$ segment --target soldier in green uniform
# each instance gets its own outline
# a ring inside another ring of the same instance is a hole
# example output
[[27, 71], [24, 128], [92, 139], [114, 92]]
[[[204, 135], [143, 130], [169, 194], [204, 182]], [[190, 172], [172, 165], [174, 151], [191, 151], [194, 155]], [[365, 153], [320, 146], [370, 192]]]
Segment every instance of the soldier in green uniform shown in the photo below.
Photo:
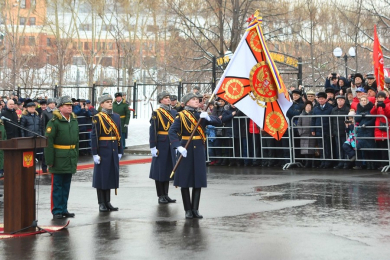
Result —
[[130, 111], [128, 108], [128, 104], [123, 100], [121, 91], [115, 94], [115, 102], [113, 102], [113, 112], [119, 114], [121, 121], [121, 132], [122, 130], [121, 137], [121, 145], [125, 150], [126, 148], [125, 143], [125, 139], [127, 139], [127, 130], [130, 118]]
[[75, 213], [69, 213], [67, 207], [72, 175], [76, 173], [79, 151], [79, 130], [76, 115], [72, 111], [72, 102], [70, 96], [64, 96], [58, 100], [57, 104], [58, 110], [53, 112], [53, 117], [46, 126], [46, 136], [48, 139], [48, 145], [45, 149], [45, 155], [46, 163], [49, 167], [49, 172], [52, 173], [51, 209], [54, 218], [58, 219], [70, 217], [74, 217]]

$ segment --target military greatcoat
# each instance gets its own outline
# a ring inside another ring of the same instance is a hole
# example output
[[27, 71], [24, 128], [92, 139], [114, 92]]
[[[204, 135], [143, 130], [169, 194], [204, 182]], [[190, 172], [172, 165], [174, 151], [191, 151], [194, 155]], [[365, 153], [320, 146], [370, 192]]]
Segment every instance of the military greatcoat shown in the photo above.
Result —
[[169, 181], [170, 179], [170, 175], [174, 166], [176, 158], [174, 149], [170, 144], [168, 135], [168, 131], [174, 120], [177, 114], [177, 111], [173, 109], [167, 110], [163, 108], [160, 108], [152, 112], [152, 117], [150, 120], [150, 127], [149, 131], [150, 137], [149, 141], [150, 143], [150, 148], [156, 147], [158, 151], [158, 157], [153, 157], [152, 160], [149, 178], [162, 182]]
[[47, 125], [45, 134], [48, 139], [48, 146], [44, 148], [45, 152], [46, 165], [53, 165], [49, 169], [49, 173], [60, 174], [72, 174], [76, 173], [79, 151], [79, 130], [76, 115], [72, 113], [70, 116], [70, 122], [63, 117], [59, 111], [53, 111], [53, 117]]
[[[130, 111], [128, 107], [128, 104], [123, 100], [118, 104], [119, 103], [114, 100], [113, 103], [113, 109], [114, 113], [117, 113], [120, 117], [120, 125], [123, 132], [124, 133], [127, 135], [127, 126], [125, 129], [124, 125], [128, 125], [129, 124], [130, 116]], [[128, 137], [126, 136], [123, 138], [127, 138]]]
[[[121, 146], [114, 128], [116, 127], [120, 138], [121, 132], [120, 116], [114, 113], [110, 114], [100, 112], [92, 118], [91, 146], [93, 155], [99, 155], [101, 159], [100, 164], [94, 164], [93, 181], [92, 185], [94, 188], [106, 190], [119, 188], [119, 161], [118, 154], [123, 154], [123, 147]], [[111, 118], [113, 121], [106, 120], [104, 116]], [[114, 125], [110, 124], [111, 121]]]
[[[176, 171], [174, 177], [174, 186], [178, 186], [182, 188], [191, 188], [189, 187], [198, 188], [207, 187], [206, 165], [205, 154], [205, 126], [208, 125], [220, 126], [222, 124], [221, 120], [217, 117], [210, 115], [211, 121], [204, 120], [203, 118], [190, 144], [187, 148], [187, 157], [184, 156]], [[175, 149], [180, 146], [185, 147], [186, 143], [190, 136], [192, 131], [200, 117], [200, 112], [185, 110], [179, 112], [169, 130], [169, 138], [172, 145]]]

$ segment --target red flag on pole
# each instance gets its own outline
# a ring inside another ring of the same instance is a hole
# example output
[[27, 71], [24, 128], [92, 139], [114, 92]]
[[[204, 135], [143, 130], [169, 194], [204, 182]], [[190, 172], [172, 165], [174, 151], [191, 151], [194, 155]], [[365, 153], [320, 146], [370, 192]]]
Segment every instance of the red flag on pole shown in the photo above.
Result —
[[383, 90], [384, 86], [384, 65], [383, 54], [379, 41], [376, 28], [376, 24], [374, 27], [374, 39], [373, 54], [374, 72], [376, 80], [377, 85], [377, 89], [378, 91]]

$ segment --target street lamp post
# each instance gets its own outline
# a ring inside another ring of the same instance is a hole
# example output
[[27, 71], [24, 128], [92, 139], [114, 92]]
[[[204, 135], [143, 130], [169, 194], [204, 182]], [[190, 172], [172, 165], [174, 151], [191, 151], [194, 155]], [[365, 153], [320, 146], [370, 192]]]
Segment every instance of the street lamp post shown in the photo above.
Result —
[[[355, 49], [354, 47], [350, 47], [348, 51], [349, 56], [348, 56], [346, 52], [343, 57], [344, 58], [345, 66], [345, 73], [347, 79], [348, 77], [348, 57], [349, 57], [355, 58], [356, 54]], [[339, 47], [338, 47], [334, 49], [333, 53], [335, 57], [340, 58], [341, 58], [343, 52], [341, 48]]]

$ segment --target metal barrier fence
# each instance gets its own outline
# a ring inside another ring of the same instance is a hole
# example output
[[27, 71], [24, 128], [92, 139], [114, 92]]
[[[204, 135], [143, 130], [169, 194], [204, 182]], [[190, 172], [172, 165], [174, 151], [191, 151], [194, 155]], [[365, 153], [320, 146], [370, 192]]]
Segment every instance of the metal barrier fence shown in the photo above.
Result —
[[[351, 116], [345, 115], [302, 115], [293, 117], [286, 132], [279, 142], [261, 129], [257, 135], [255, 128], [258, 128], [254, 123], [251, 129], [249, 129], [249, 118], [245, 117], [234, 117], [235, 122], [232, 121], [232, 126], [215, 127], [214, 132], [224, 130], [225, 134], [222, 136], [211, 137], [207, 135], [207, 141], [206, 158], [208, 162], [228, 160], [234, 161], [243, 160], [245, 164], [262, 164], [273, 165], [278, 164], [282, 166], [284, 170], [293, 166], [302, 167], [301, 161], [309, 160], [329, 164], [334, 162], [351, 163], [361, 163], [365, 162], [380, 163], [384, 165], [381, 171], [386, 173], [390, 168], [390, 140], [388, 137], [383, 140], [388, 147], [375, 148], [375, 141], [378, 141], [374, 134], [371, 136], [364, 136], [354, 135], [356, 144], [363, 143], [364, 140], [369, 140], [373, 147], [364, 147], [353, 149], [355, 152], [355, 158], [347, 158], [343, 149], [343, 144], [348, 138], [348, 134], [340, 135], [332, 135], [332, 127], [335, 127], [336, 133], [340, 133], [340, 129], [346, 128], [339, 123], [341, 122], [348, 121], [348, 117], [354, 118], [363, 117], [360, 115]], [[305, 117], [308, 118], [320, 118], [321, 122], [320, 126], [304, 125], [298, 125], [291, 123]], [[387, 117], [382, 115], [366, 115], [367, 118], [380, 118], [386, 125], [380, 126], [387, 129], [387, 135], [389, 132], [389, 125]], [[302, 136], [297, 135], [298, 130], [310, 129], [310, 134], [313, 130], [317, 135]], [[354, 133], [360, 129], [373, 129], [378, 128], [375, 124], [371, 126], [365, 126], [354, 124]], [[310, 150], [317, 155], [310, 158], [304, 157], [300, 151], [305, 150]], [[377, 152], [387, 154], [384, 159], [377, 155], [374, 159], [372, 155]], [[309, 144], [314, 143], [314, 145], [301, 147], [301, 140], [306, 140]], [[326, 120], [332, 122], [327, 125]], [[326, 128], [322, 127], [325, 121]], [[225, 131], [229, 131], [228, 137]]]

